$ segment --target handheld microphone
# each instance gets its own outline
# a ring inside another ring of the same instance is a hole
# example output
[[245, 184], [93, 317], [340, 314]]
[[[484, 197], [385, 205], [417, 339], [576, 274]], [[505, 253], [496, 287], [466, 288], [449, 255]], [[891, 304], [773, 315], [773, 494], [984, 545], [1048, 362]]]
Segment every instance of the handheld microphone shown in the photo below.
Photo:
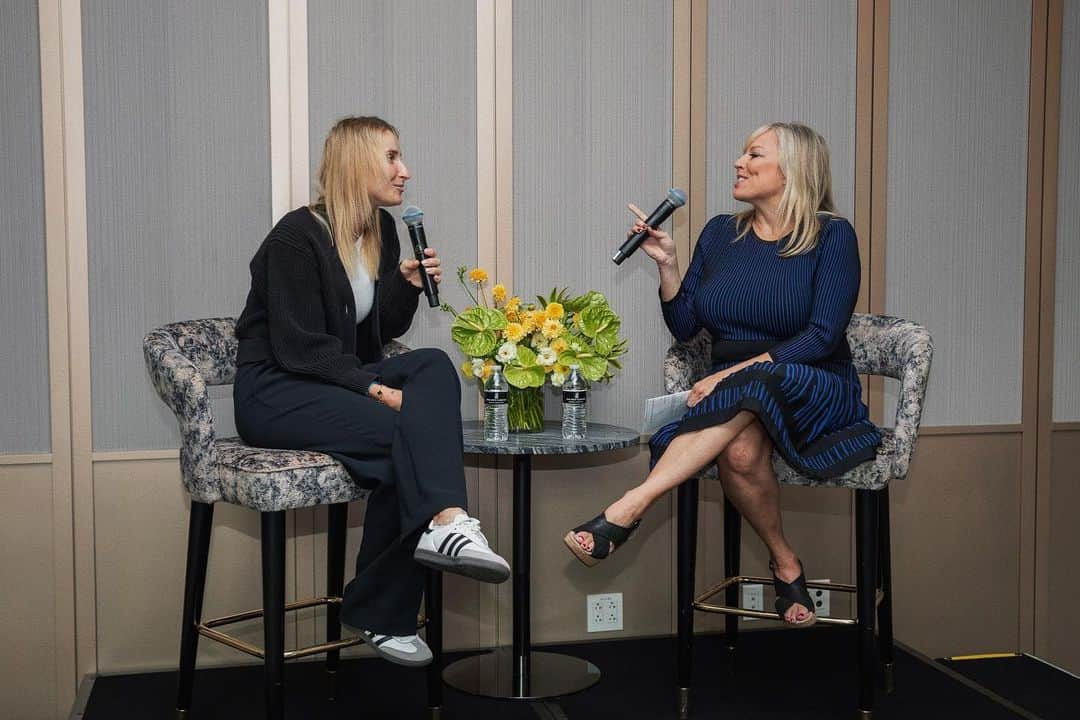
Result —
[[[654, 229], [664, 222], [677, 208], [683, 206], [686, 202], [686, 196], [683, 191], [677, 188], [671, 188], [663, 201], [644, 222], [645, 225]], [[612, 259], [615, 264], [620, 265], [627, 257], [633, 253], [648, 236], [646, 229], [629, 237], [619, 248]]]
[[415, 257], [421, 264], [419, 269], [423, 290], [427, 298], [430, 307], [434, 308], [440, 305], [437, 286], [422, 264], [426, 256], [427, 243], [423, 223], [423, 213], [417, 206], [408, 206], [403, 210], [402, 219], [408, 229]]

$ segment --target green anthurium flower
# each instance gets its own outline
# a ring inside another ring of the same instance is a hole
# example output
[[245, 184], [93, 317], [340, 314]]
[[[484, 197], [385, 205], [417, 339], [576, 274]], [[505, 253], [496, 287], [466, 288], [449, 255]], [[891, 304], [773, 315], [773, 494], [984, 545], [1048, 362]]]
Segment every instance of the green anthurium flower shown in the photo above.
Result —
[[507, 322], [504, 314], [498, 310], [481, 307], [474, 307], [457, 315], [451, 327], [451, 337], [465, 354], [474, 357], [483, 357], [493, 353], [499, 343], [498, 332], [506, 328]]

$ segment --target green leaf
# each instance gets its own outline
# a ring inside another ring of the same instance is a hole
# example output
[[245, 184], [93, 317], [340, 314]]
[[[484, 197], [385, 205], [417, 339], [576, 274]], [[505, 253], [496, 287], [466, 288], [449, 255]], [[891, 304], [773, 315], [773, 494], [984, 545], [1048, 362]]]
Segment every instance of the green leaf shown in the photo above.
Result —
[[[508, 365], [504, 370], [504, 374], [509, 384], [519, 388], [534, 387], [541, 387], [545, 380], [545, 374], [543, 369], [539, 366], [527, 367], [519, 367], [515, 365]], [[519, 345], [519, 358], [521, 349]]]
[[578, 357], [578, 363], [582, 374], [588, 381], [593, 382], [599, 381], [605, 374], [607, 370], [607, 359], [593, 355], [584, 355]]
[[505, 329], [507, 323], [504, 315], [499, 311], [482, 307], [474, 307], [457, 315], [451, 327], [451, 334], [452, 338], [465, 354], [475, 357], [482, 357], [491, 354], [497, 346], [498, 340], [497, 332]]
[[537, 366], [537, 354], [530, 348], [523, 344], [519, 344], [517, 350], [517, 357], [512, 365], [525, 369], [530, 369]]
[[605, 305], [593, 304], [582, 311], [581, 318], [581, 328], [583, 333], [590, 338], [594, 338], [601, 332], [614, 323], [619, 323], [618, 316]]

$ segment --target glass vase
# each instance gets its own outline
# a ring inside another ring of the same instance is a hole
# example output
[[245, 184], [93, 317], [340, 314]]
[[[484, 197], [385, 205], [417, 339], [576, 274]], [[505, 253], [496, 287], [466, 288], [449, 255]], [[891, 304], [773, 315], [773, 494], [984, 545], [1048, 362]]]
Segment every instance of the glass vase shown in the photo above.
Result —
[[542, 431], [544, 423], [544, 399], [543, 388], [518, 388], [511, 385], [509, 389], [508, 417], [509, 432], [537, 432]]

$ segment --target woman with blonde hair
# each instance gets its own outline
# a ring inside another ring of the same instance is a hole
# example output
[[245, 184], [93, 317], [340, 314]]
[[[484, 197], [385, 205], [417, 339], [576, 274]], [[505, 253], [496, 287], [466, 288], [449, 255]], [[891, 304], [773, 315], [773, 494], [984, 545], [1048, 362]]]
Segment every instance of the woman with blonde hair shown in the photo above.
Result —
[[796, 470], [811, 477], [832, 478], [875, 456], [881, 433], [869, 422], [845, 335], [859, 291], [860, 267], [857, 240], [851, 224], [836, 215], [832, 198], [828, 151], [824, 139], [808, 126], [791, 123], [772, 123], [752, 132], [736, 164], [732, 197], [751, 206], [739, 213], [713, 217], [701, 233], [688, 270], [681, 282], [676, 246], [666, 232], [644, 226], [641, 212], [630, 232], [649, 231], [642, 247], [659, 267], [661, 309], [668, 328], [679, 341], [688, 341], [704, 328], [712, 336], [712, 369], [692, 387], [683, 418], [662, 428], [651, 438], [652, 468], [647, 478], [592, 520], [571, 530], [564, 539], [571, 552], [591, 566], [628, 540], [646, 509], [659, 497], [715, 461], [724, 492], [765, 543], [776, 584], [778, 617], [791, 625], [808, 626], [816, 620], [801, 563], [783, 534], [779, 505], [779, 487], [770, 461], [774, 448]]
[[244, 440], [253, 446], [320, 451], [339, 459], [356, 483], [374, 490], [368, 501], [355, 578], [345, 588], [341, 610], [342, 623], [359, 631], [379, 656], [401, 665], [429, 664], [433, 655], [416, 633], [416, 620], [424, 584], [424, 565], [490, 582], [504, 582], [510, 575], [506, 561], [490, 549], [477, 521], [467, 515], [460, 408], [460, 388], [453, 362], [439, 349], [421, 349], [384, 359], [381, 347], [407, 331], [417, 308], [423, 271], [439, 282], [442, 264], [432, 248], [424, 260], [402, 259], [393, 217], [382, 208], [400, 205], [409, 173], [402, 159], [397, 129], [377, 117], [350, 117], [337, 122], [326, 139], [319, 175], [319, 197], [315, 203], [289, 212], [274, 226], [250, 262], [251, 289], [236, 328], [239, 345], [234, 400], [237, 429]]

